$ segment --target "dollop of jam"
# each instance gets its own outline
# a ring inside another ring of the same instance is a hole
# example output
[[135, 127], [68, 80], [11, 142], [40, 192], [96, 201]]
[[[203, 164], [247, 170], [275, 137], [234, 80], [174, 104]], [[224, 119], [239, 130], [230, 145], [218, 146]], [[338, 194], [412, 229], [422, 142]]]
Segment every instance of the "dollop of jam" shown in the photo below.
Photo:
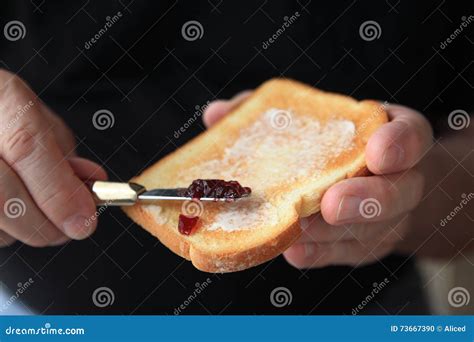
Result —
[[[184, 189], [180, 195], [192, 198], [197, 200], [204, 197], [210, 197], [218, 199], [227, 199], [231, 201], [241, 197], [251, 195], [251, 188], [241, 186], [239, 182], [235, 181], [227, 181], [216, 179], [196, 179], [192, 183], [188, 188]], [[189, 217], [180, 213], [178, 221], [178, 231], [184, 235], [191, 235], [197, 228], [199, 220], [199, 216], [193, 217]]]
[[183, 195], [189, 197], [197, 199], [204, 197], [220, 198], [227, 199], [234, 199], [250, 195], [251, 191], [250, 187], [245, 187], [241, 186], [239, 182], [235, 181], [227, 181], [216, 179], [198, 179], [193, 181], [191, 185], [186, 189], [184, 190]]
[[186, 235], [190, 235], [195, 229], [197, 225], [199, 220], [199, 216], [193, 217], [189, 217], [185, 215], [181, 214], [179, 215], [178, 226], [178, 230], [181, 234]]

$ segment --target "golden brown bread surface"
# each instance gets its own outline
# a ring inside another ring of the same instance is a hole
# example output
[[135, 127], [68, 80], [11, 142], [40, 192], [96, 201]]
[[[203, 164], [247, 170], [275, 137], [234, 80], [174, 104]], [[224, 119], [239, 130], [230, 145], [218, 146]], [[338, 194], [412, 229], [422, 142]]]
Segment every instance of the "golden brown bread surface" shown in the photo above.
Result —
[[[195, 178], [235, 180], [253, 189], [251, 197], [231, 203], [189, 202], [158, 202], [154, 205], [138, 205], [123, 208], [129, 217], [146, 229], [175, 253], [191, 261], [198, 269], [209, 272], [234, 272], [258, 265], [277, 256], [297, 240], [301, 232], [298, 219], [319, 212], [321, 196], [330, 186], [342, 179], [365, 174], [365, 146], [370, 136], [388, 118], [382, 104], [371, 100], [357, 101], [347, 96], [324, 92], [288, 79], [273, 79], [264, 83], [245, 102], [208, 130], [150, 167], [131, 181], [142, 184], [149, 189], [158, 188], [187, 187]], [[194, 234], [186, 237], [177, 231], [179, 213], [190, 215], [197, 211], [201, 214], [200, 225]]]

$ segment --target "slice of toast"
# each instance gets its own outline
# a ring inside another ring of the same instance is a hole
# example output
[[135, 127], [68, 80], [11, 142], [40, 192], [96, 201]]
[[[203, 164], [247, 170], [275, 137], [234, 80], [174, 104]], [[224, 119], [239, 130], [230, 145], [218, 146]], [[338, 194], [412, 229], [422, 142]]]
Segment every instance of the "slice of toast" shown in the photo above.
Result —
[[[152, 234], [175, 253], [191, 261], [198, 269], [209, 272], [234, 272], [258, 265], [279, 255], [297, 240], [301, 233], [299, 218], [308, 216], [319, 211], [322, 194], [333, 184], [345, 178], [362, 175], [366, 172], [365, 157], [365, 146], [371, 134], [381, 125], [387, 121], [387, 115], [382, 104], [373, 100], [357, 101], [350, 97], [321, 91], [289, 79], [272, 79], [260, 86], [246, 101], [211, 128], [147, 169], [141, 175], [131, 180], [149, 188], [163, 188], [186, 187], [195, 179], [214, 179], [235, 180], [253, 190], [251, 196], [233, 203], [189, 201], [185, 202], [162, 201], [152, 205], [138, 205], [123, 208], [130, 217]], [[178, 232], [178, 218], [181, 212], [187, 215], [198, 212], [200, 216], [199, 226], [193, 234], [186, 236]]]

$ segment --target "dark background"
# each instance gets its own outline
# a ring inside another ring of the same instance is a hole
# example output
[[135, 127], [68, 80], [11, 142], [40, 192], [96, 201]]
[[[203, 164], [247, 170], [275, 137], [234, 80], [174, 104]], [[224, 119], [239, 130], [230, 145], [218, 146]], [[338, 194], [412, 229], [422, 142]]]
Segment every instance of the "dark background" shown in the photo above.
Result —
[[[209, 1], [35, 1], [2, 1], [0, 27], [12, 20], [20, 20], [26, 27], [26, 38], [11, 42], [0, 36], [0, 66], [22, 76], [48, 105], [72, 127], [77, 137], [79, 153], [103, 165], [113, 180], [127, 180], [203, 130], [203, 125], [196, 121], [179, 139], [172, 136], [194, 113], [195, 107], [217, 98], [227, 98], [242, 90], [252, 88], [271, 77], [290, 77], [326, 90], [349, 94], [357, 98], [372, 98], [411, 106], [426, 114], [440, 135], [447, 116], [454, 109], [472, 110], [472, 26], [468, 27], [443, 50], [440, 46], [472, 11], [472, 1], [274, 1], [239, 2]], [[170, 314], [193, 293], [196, 282], [203, 283], [209, 276], [212, 282], [182, 313], [221, 314], [245, 313], [348, 314], [371, 292], [374, 283], [389, 279], [390, 285], [367, 306], [365, 313], [429, 313], [412, 258], [393, 255], [364, 268], [333, 267], [303, 271], [292, 268], [281, 257], [255, 268], [234, 274], [210, 275], [201, 272], [165, 248], [154, 238], [134, 224], [118, 208], [109, 208], [101, 217], [97, 232], [89, 239], [54, 248], [35, 249], [17, 243], [0, 251], [0, 279], [15, 291], [17, 284], [32, 277], [35, 283], [19, 298], [36, 312], [68, 314]], [[269, 301], [270, 291], [279, 286], [287, 287], [293, 295], [293, 303], [283, 308], [275, 308]], [[112, 306], [97, 308], [91, 300], [92, 292], [100, 286], [108, 286], [116, 295]], [[102, 132], [94, 128], [91, 117], [99, 109], [111, 110], [115, 118], [114, 126]], [[205, 29], [202, 38], [195, 41], [184, 40], [180, 28], [189, 20], [198, 20]], [[359, 25], [368, 20], [375, 20], [382, 29], [380, 39], [364, 41], [359, 34]], [[118, 10], [124, 15], [89, 50], [83, 47]], [[261, 46], [297, 10], [301, 15], [267, 50]]]

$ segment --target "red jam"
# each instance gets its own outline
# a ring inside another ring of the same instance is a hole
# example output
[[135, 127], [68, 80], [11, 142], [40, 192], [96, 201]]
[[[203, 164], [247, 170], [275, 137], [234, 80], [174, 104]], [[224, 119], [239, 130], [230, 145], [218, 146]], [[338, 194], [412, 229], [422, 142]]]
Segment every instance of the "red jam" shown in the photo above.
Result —
[[179, 216], [178, 231], [182, 234], [186, 235], [190, 235], [193, 231], [194, 229], [197, 225], [199, 218], [198, 216], [194, 217], [189, 217], [185, 215], [181, 214]]
[[[250, 195], [251, 191], [250, 187], [243, 187], [236, 181], [227, 181], [216, 179], [198, 179], [193, 181], [191, 185], [182, 191], [182, 196], [198, 199], [205, 197], [210, 197], [218, 199], [234, 200], [234, 199]], [[193, 217], [189, 217], [180, 213], [178, 223], [178, 230], [181, 234], [190, 235], [196, 230], [200, 216]]]
[[203, 197], [207, 197], [228, 199], [232, 200], [243, 196], [247, 196], [251, 193], [251, 189], [248, 187], [242, 187], [239, 182], [235, 181], [227, 181], [216, 179], [198, 179], [193, 181], [191, 185], [186, 189], [184, 190], [183, 195], [187, 197], [198, 199]]

